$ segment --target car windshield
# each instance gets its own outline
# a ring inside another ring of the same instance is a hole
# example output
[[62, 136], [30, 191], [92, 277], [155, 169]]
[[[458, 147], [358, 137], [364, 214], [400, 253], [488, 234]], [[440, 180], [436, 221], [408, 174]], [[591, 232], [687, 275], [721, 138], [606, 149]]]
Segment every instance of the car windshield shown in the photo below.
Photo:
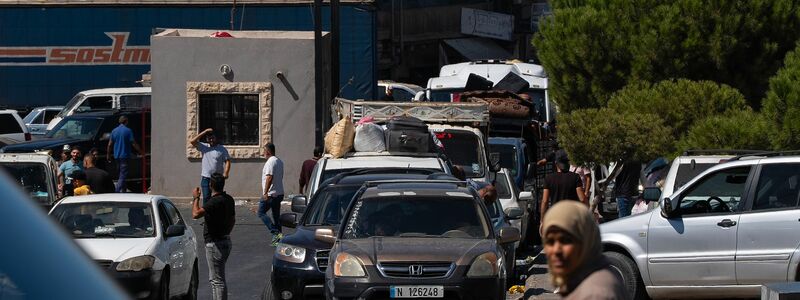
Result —
[[98, 131], [103, 121], [103, 118], [75, 118], [71, 119], [66, 119], [62, 121], [52, 130], [47, 133], [46, 137], [57, 138], [67, 138], [86, 139], [90, 139], [94, 137]]
[[66, 116], [66, 113], [75, 109], [76, 107], [80, 105], [82, 100], [85, 96], [84, 94], [78, 93], [71, 99], [68, 102], [57, 116], [62, 118]]
[[311, 206], [306, 213], [305, 225], [339, 225], [354, 195], [360, 187], [360, 185], [345, 185], [325, 188], [317, 192], [311, 200]]
[[57, 222], [61, 224], [76, 238], [142, 238], [155, 236], [153, 213], [149, 203], [119, 202], [93, 202], [89, 203], [74, 203], [58, 205], [50, 214]]
[[673, 191], [676, 191], [695, 177], [706, 170], [716, 165], [715, 163], [697, 163], [693, 164], [680, 164], [677, 171], [675, 178], [675, 182], [673, 187]]
[[23, 119], [23, 121], [25, 124], [29, 124], [33, 123], [34, 119], [38, 116], [39, 116], [39, 110], [33, 110], [27, 114]]
[[[490, 232], [480, 207], [472, 196], [424, 197], [403, 197], [390, 195], [358, 199], [348, 216], [343, 236], [344, 239], [356, 239], [380, 236], [389, 237], [426, 237], [467, 238], [486, 238]], [[394, 193], [379, 193], [383, 194], [396, 194]]]
[[503, 173], [497, 173], [497, 177], [494, 185], [497, 191], [498, 199], [508, 199], [512, 198], [512, 192], [511, 188], [508, 183], [507, 174]]
[[0, 164], [0, 169], [5, 170], [11, 177], [15, 179], [30, 197], [41, 204], [50, 204], [50, 193], [46, 173], [46, 165], [40, 163], [12, 162], [4, 162]]
[[471, 178], [482, 177], [484, 173], [482, 161], [483, 155], [478, 137], [475, 133], [467, 131], [455, 130], [446, 130], [436, 133], [436, 137], [441, 141], [444, 146], [444, 152], [454, 165], [462, 167], [465, 173], [466, 177]]
[[515, 177], [518, 171], [517, 164], [518, 157], [517, 156], [517, 151], [516, 147], [512, 145], [502, 144], [495, 144], [491, 146], [491, 152], [495, 152], [499, 153], [500, 157], [500, 164], [501, 168], [506, 168], [511, 171], [511, 175]]

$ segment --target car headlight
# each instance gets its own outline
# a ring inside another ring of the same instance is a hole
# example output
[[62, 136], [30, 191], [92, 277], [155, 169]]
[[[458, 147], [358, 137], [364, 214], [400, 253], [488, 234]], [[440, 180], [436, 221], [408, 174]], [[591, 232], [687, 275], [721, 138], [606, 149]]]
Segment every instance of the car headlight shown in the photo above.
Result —
[[155, 261], [155, 257], [148, 255], [140, 256], [130, 258], [123, 261], [117, 265], [116, 270], [119, 271], [140, 271], [146, 269], [152, 268]]
[[363, 265], [358, 258], [350, 254], [345, 253], [341, 253], [335, 258], [334, 269], [334, 276], [339, 277], [365, 277], [366, 275]]
[[471, 265], [467, 274], [467, 277], [494, 277], [498, 275], [501, 269], [502, 261], [496, 254], [492, 252], [488, 252], [480, 255], [474, 259]]
[[275, 258], [292, 263], [302, 263], [305, 259], [306, 249], [299, 247], [281, 243], [278, 243], [276, 247], [275, 254]]

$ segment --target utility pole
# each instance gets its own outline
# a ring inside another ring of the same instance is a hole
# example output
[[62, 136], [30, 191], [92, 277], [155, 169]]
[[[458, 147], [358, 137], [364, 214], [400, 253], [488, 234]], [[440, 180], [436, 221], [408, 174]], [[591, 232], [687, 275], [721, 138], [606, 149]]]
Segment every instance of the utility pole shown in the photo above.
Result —
[[314, 45], [315, 67], [315, 125], [315, 144], [322, 147], [325, 132], [327, 128], [327, 118], [326, 113], [328, 109], [326, 98], [323, 94], [325, 90], [323, 86], [325, 84], [323, 80], [323, 61], [322, 57], [323, 53], [322, 32], [322, 0], [314, 0], [313, 7], [314, 29]]

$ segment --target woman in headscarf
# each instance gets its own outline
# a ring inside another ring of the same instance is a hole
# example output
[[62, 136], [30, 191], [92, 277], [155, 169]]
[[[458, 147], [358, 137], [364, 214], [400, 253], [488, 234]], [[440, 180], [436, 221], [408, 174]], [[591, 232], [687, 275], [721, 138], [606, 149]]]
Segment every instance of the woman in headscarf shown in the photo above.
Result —
[[560, 201], [548, 210], [543, 221], [543, 243], [552, 282], [561, 296], [565, 299], [629, 299], [619, 274], [613, 271], [602, 253], [602, 248], [599, 229], [591, 213], [584, 204], [576, 201]]

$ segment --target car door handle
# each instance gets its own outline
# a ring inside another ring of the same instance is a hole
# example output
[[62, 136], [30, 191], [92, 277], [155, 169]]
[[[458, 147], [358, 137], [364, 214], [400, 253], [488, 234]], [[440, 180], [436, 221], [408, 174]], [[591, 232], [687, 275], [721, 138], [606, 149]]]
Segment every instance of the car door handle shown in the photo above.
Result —
[[731, 227], [736, 225], [738, 223], [729, 219], [725, 219], [716, 224], [722, 227]]

